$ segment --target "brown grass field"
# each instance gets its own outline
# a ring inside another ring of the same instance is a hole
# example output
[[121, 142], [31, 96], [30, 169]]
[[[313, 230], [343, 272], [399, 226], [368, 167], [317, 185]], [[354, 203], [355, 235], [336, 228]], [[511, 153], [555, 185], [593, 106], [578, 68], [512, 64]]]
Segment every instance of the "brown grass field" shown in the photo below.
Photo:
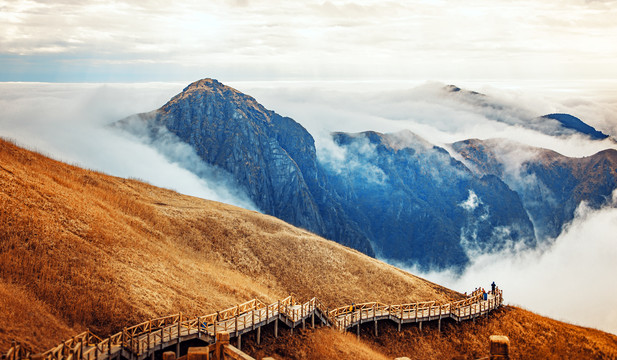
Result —
[[[256, 297], [268, 303], [293, 294], [302, 300], [317, 296], [326, 306], [333, 307], [355, 302], [376, 301], [395, 303], [431, 300], [449, 301], [462, 295], [268, 216], [228, 205], [183, 195], [138, 181], [114, 177], [68, 165], [0, 140], [0, 351], [6, 351], [11, 340], [17, 339], [41, 352], [86, 328], [102, 336], [150, 318], [182, 312], [189, 315], [204, 315]], [[508, 307], [488, 319], [472, 323], [446, 325], [441, 335], [429, 326], [420, 333], [411, 326], [400, 333], [384, 323], [379, 337], [373, 338], [365, 328], [361, 339], [329, 329], [307, 330], [275, 340], [267, 336], [260, 347], [247, 340], [246, 345], [256, 356], [273, 355], [277, 358], [315, 359], [322, 358], [377, 359], [404, 355], [414, 358], [450, 358], [458, 353], [479, 357], [486, 355], [488, 334], [499, 333], [512, 337], [514, 358], [616, 358], [617, 336], [548, 319], [520, 309]]]

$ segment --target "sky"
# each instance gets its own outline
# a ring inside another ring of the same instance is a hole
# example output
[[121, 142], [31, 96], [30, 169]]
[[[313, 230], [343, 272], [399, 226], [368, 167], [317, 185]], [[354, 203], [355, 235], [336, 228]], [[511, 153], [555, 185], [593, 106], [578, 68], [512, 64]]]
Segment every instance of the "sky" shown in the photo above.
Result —
[[91, 82], [191, 81], [212, 76], [224, 81], [243, 80], [413, 79], [446, 81], [451, 78], [468, 79], [595, 80], [617, 78], [614, 60], [617, 56], [617, 3], [612, 0], [469, 0], [465, 1], [421, 0], [400, 1], [368, 0], [347, 1], [197, 0], [164, 1], [156, 0], [79, 1], [75, 0], [0, 0], [0, 81]]

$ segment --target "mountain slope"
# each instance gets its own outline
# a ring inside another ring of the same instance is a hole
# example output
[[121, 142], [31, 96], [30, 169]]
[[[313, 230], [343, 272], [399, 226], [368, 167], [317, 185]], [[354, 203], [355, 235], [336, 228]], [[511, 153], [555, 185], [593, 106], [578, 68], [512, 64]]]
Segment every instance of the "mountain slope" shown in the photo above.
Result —
[[[294, 294], [304, 300], [316, 295], [328, 307], [370, 299], [394, 303], [435, 299], [456, 299], [461, 295], [298, 228], [266, 215], [223, 204], [182, 195], [137, 181], [117, 178], [67, 165], [19, 148], [5, 141], [0, 142], [0, 291], [15, 293], [2, 308], [23, 312], [23, 293], [31, 300], [32, 312], [57, 319], [52, 325], [40, 326], [26, 318], [16, 318], [5, 312], [1, 317], [0, 347], [4, 349], [12, 338], [35, 339], [31, 344], [42, 350], [77, 330], [87, 328], [104, 335], [146, 319], [180, 312], [197, 315], [220, 310], [256, 297], [269, 302]], [[62, 329], [53, 333], [42, 332], [47, 328]]]
[[[384, 358], [391, 359], [405, 356], [413, 360], [438, 359], [452, 359], [456, 356], [461, 356], [465, 359], [483, 359], [489, 354], [489, 336], [497, 334], [509, 336], [510, 344], [510, 359], [617, 359], [617, 336], [593, 329], [571, 325], [537, 315], [526, 310], [509, 306], [505, 306], [495, 311], [487, 318], [480, 318], [473, 322], [456, 323], [442, 320], [442, 332], [438, 331], [436, 324], [425, 323], [420, 331], [417, 325], [403, 325], [400, 333], [395, 322], [379, 322], [379, 335], [375, 337], [372, 322], [361, 326], [360, 341], [356, 340], [355, 332], [341, 334], [334, 330], [322, 329], [315, 331], [304, 331], [285, 342], [264, 341], [262, 345], [256, 345], [251, 339], [243, 344], [248, 352], [259, 356], [272, 356], [276, 359], [337, 358], [353, 359], [358, 358]], [[372, 351], [380, 355], [359, 356], [355, 354], [348, 356], [350, 344], [360, 355]]]
[[[341, 196], [344, 210], [358, 221], [362, 230], [366, 232], [382, 255], [402, 263], [410, 257], [422, 264], [429, 264], [441, 267], [456, 266], [463, 268], [469, 261], [466, 251], [471, 247], [487, 252], [500, 250], [509, 243], [524, 243], [531, 246], [536, 245], [533, 227], [518, 195], [497, 177], [490, 175], [477, 176], [464, 165], [450, 156], [445, 149], [434, 146], [409, 131], [390, 134], [367, 132], [357, 134], [337, 133], [333, 135], [335, 143], [345, 150], [346, 158], [334, 167], [329, 168], [330, 182]], [[508, 229], [507, 233], [498, 229]]]
[[455, 143], [452, 147], [481, 174], [499, 176], [512, 188], [520, 194], [524, 204], [529, 213], [539, 237], [558, 237], [563, 225], [573, 219], [577, 207], [583, 202], [594, 208], [598, 208], [610, 201], [612, 192], [617, 188], [617, 150], [605, 150], [591, 156], [580, 158], [571, 158], [546, 149], [530, 147], [514, 142], [501, 139], [483, 140], [472, 139]]
[[[152, 317], [182, 312], [188, 315], [202, 314], [225, 308], [255, 297], [270, 301], [294, 293], [301, 298], [317, 296], [328, 306], [373, 300], [394, 303], [413, 301], [457, 299], [461, 295], [332, 242], [291, 226], [275, 218], [235, 207], [183, 195], [138, 181], [118, 178], [64, 164], [0, 140], [0, 318], [0, 349], [5, 350], [12, 339], [26, 342], [37, 350], [45, 350], [86, 328], [103, 335]], [[450, 356], [457, 351], [486, 354], [484, 348], [488, 332], [502, 332], [513, 338], [514, 354], [549, 354], [555, 358], [581, 354], [589, 358], [611, 358], [617, 347], [617, 336], [548, 319], [521, 310], [506, 308], [503, 316], [491, 316], [488, 323], [444, 324], [444, 332], [439, 336], [431, 324], [426, 324], [422, 336], [412, 327], [399, 334], [390, 326], [380, 325], [380, 337], [373, 340], [364, 328], [361, 340], [326, 328], [313, 331], [296, 331], [292, 337], [281, 327], [282, 336], [275, 341], [267, 330], [262, 335], [262, 350], [252, 344], [250, 333], [243, 339], [244, 349], [254, 349], [279, 358], [344, 358], [373, 359], [404, 355], [418, 358]]]

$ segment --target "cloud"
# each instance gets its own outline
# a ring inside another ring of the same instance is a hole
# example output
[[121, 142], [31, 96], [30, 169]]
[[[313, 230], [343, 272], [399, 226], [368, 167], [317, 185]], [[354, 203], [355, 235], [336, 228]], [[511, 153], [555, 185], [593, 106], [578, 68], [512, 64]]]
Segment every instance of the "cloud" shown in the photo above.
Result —
[[152, 144], [109, 127], [111, 123], [132, 114], [159, 107], [177, 91], [178, 84], [97, 85], [85, 84], [0, 84], [0, 105], [3, 111], [0, 127], [0, 136], [13, 139], [19, 144], [42, 152], [60, 160], [121, 177], [142, 179], [154, 185], [172, 189], [185, 194], [228, 203], [250, 209], [257, 209], [246, 195], [236, 187], [226, 174], [202, 162], [189, 146], [166, 134], [160, 134], [160, 141], [155, 148]]
[[[613, 64], [617, 49], [613, 39], [617, 36], [616, 9], [606, 2], [573, 0], [563, 2], [526, 0], [517, 2], [472, 0], [459, 3], [417, 0], [404, 2], [367, 0], [350, 2], [344, 1], [275, 2], [268, 0], [219, 0], [207, 1], [183, 0], [174, 2], [125, 0], [112, 2], [38, 1], [0, 1], [0, 66], [0, 79], [13, 78], [11, 74], [20, 73], [17, 81], [37, 70], [38, 59], [47, 68], [39, 76], [53, 76], [61, 67], [65, 72], [60, 80], [74, 79], [76, 75], [101, 77], [118, 81], [136, 80], [166, 80], [170, 75], [195, 78], [206, 71], [236, 78], [332, 79], [363, 77], [397, 79], [403, 77], [444, 79], [459, 76], [470, 78], [608, 78], [617, 76]], [[130, 70], [143, 61], [155, 64], [147, 73], [132, 74]], [[1, 61], [7, 55], [18, 56], [19, 62]]]
[[617, 231], [617, 190], [613, 195], [613, 204], [599, 210], [593, 210], [583, 204], [578, 208], [576, 217], [553, 243], [537, 249], [509, 249], [498, 253], [488, 254], [474, 254], [472, 264], [460, 276], [451, 272], [442, 272], [422, 273], [415, 268], [411, 271], [431, 280], [462, 292], [471, 290], [479, 286], [487, 288], [493, 280], [502, 288], [507, 303], [523, 307], [543, 315], [569, 322], [599, 329], [617, 334], [617, 310], [614, 306], [614, 300], [617, 296], [617, 289], [614, 285], [614, 276], [617, 272], [617, 245], [614, 235]]
[[358, 136], [356, 140], [345, 146], [340, 146], [333, 141], [331, 137], [323, 138], [320, 142], [320, 151], [318, 151], [318, 160], [336, 174], [340, 176], [357, 176], [369, 183], [380, 185], [384, 185], [388, 180], [387, 174], [379, 167], [373, 163], [377, 155], [376, 145], [371, 143], [365, 136]]
[[469, 212], [473, 212], [482, 202], [478, 196], [477, 196], [473, 190], [469, 190], [469, 197], [464, 201], [458, 204], [460, 206], [464, 209]]
[[[487, 101], [500, 105], [501, 109], [466, 102], [455, 96], [445, 96], [444, 84], [435, 82], [421, 83], [368, 81], [349, 82], [236, 82], [233, 86], [253, 96], [268, 108], [292, 117], [303, 125], [316, 139], [317, 145], [333, 131], [339, 131], [356, 133], [371, 130], [387, 133], [409, 130], [430, 142], [447, 148], [447, 144], [471, 138], [499, 138], [510, 139], [527, 145], [551, 149], [568, 156], [589, 156], [607, 148], [617, 148], [612, 140], [594, 141], [578, 135], [557, 137], [517, 125], [534, 117], [554, 112], [570, 112], [575, 107], [563, 105], [564, 94], [545, 88], [532, 88], [527, 92], [520, 89], [501, 89], [477, 85], [488, 97]], [[586, 111], [572, 111], [572, 114], [595, 126], [601, 119], [604, 125], [600, 129], [617, 128], [617, 120], [611, 112], [617, 113], [617, 93], [609, 93], [609, 99], [603, 99], [590, 93], [575, 96], [571, 93], [566, 94], [571, 103], [576, 99], [586, 102]], [[503, 117], [511, 119], [510, 123], [495, 121], [494, 117]], [[597, 114], [607, 114], [599, 120]], [[559, 90], [561, 85], [557, 83], [555, 87]]]

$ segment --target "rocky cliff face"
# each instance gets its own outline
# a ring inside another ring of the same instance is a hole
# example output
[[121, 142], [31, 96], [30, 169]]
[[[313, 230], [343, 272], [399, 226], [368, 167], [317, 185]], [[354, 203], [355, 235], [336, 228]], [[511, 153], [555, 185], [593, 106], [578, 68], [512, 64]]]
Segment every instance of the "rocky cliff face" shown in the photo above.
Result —
[[435, 265], [439, 267], [460, 266], [467, 264], [469, 250], [488, 252], [499, 250], [508, 244], [523, 242], [532, 246], [536, 243], [533, 228], [518, 195], [497, 177], [490, 175], [476, 176], [464, 165], [450, 156], [446, 150], [432, 145], [410, 132], [387, 134], [366, 132], [358, 134], [335, 133], [334, 141], [345, 150], [346, 158], [338, 166], [329, 168], [330, 182], [344, 199], [343, 208], [352, 218], [357, 219], [362, 229], [372, 240], [379, 254], [401, 262], [411, 258], [421, 265]]
[[513, 189], [520, 194], [524, 204], [534, 224], [537, 235], [541, 238], [553, 238], [559, 235], [564, 224], [572, 220], [577, 207], [584, 201], [593, 208], [599, 208], [611, 200], [611, 194], [617, 187], [617, 150], [606, 150], [589, 157], [571, 158], [546, 149], [536, 148], [502, 140], [483, 140], [471, 139], [453, 144], [453, 148], [462, 155], [480, 175], [493, 175], [501, 178]]
[[140, 121], [152, 128], [163, 127], [194, 148], [199, 156], [208, 163], [220, 167], [231, 174], [239, 186], [243, 187], [255, 204], [264, 212], [373, 256], [374, 252], [368, 238], [361, 233], [341, 209], [340, 203], [336, 196], [328, 191], [327, 179], [317, 162], [314, 139], [300, 124], [266, 109], [251, 97], [211, 79], [204, 79], [191, 84], [161, 108], [153, 112], [122, 120], [126, 123]]

